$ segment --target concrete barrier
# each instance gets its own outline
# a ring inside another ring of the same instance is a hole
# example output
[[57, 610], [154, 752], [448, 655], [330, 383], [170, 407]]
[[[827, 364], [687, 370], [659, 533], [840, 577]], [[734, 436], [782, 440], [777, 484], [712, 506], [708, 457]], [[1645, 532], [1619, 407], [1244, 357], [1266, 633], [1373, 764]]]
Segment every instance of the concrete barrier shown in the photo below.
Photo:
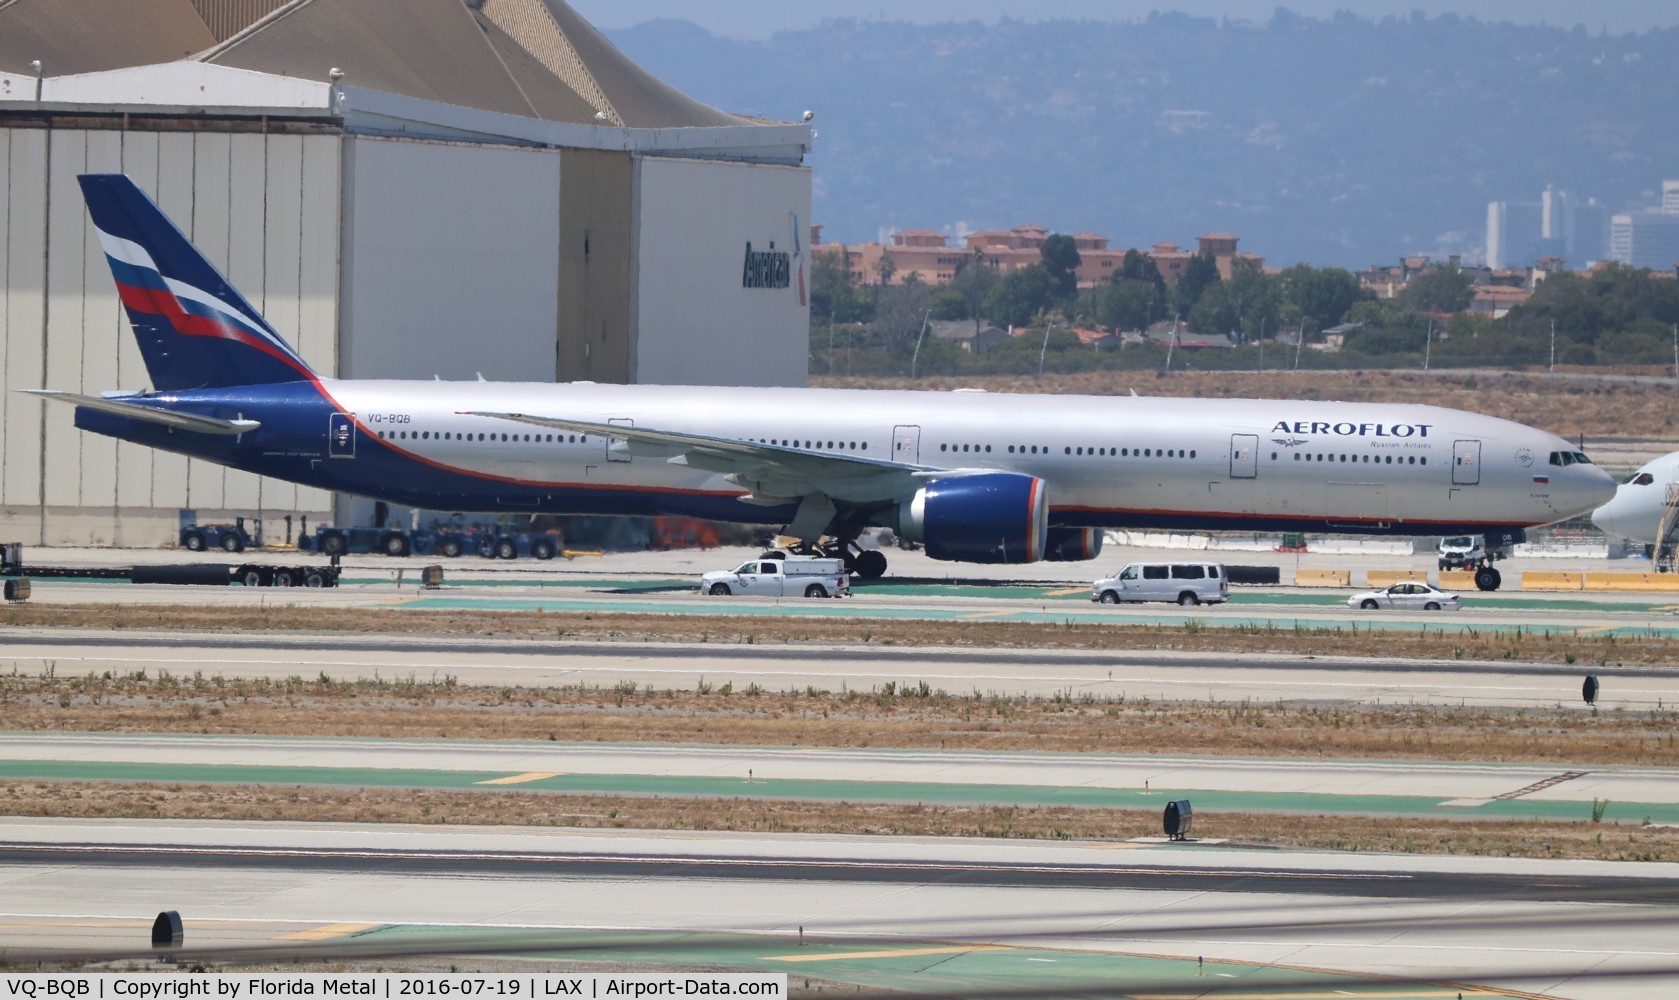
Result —
[[1524, 591], [1581, 591], [1584, 587], [1585, 574], [1577, 571], [1568, 571], [1562, 572], [1544, 571], [1542, 572], [1525, 572], [1521, 574], [1520, 589]]
[[1425, 570], [1371, 570], [1367, 572], [1367, 585], [1372, 589], [1386, 587], [1398, 582], [1427, 582], [1427, 574]]
[[1351, 586], [1351, 570], [1346, 570], [1301, 568], [1297, 570], [1294, 585], [1301, 587], [1331, 587], [1346, 588]]
[[[1444, 570], [1439, 572], [1439, 587], [1449, 591], [1474, 591], [1478, 589], [1476, 583], [1474, 570]], [[1578, 589], [1577, 583], [1574, 589]]]
[[1592, 572], [1585, 574], [1583, 589], [1589, 591], [1649, 592], [1679, 593], [1679, 574]]

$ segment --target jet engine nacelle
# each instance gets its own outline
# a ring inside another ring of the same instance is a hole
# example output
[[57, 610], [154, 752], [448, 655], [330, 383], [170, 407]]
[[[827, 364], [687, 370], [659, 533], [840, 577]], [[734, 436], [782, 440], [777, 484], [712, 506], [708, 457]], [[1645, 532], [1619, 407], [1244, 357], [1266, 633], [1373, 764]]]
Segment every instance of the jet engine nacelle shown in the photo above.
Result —
[[933, 559], [982, 563], [1028, 563], [1043, 560], [1048, 533], [1046, 483], [1037, 477], [1015, 473], [999, 472], [933, 479], [898, 508], [897, 535], [922, 544]]
[[1101, 550], [1104, 532], [1096, 528], [1056, 527], [1048, 531], [1044, 558], [1048, 561], [1086, 561], [1096, 558]]

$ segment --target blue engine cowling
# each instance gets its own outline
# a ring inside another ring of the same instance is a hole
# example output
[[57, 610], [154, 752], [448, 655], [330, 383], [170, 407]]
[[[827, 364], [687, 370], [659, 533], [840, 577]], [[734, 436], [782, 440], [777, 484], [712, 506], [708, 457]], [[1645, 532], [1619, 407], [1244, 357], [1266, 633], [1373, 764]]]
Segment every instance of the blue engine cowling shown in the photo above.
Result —
[[1046, 561], [1086, 561], [1096, 558], [1101, 551], [1104, 533], [1100, 528], [1055, 527], [1048, 531], [1044, 557]]
[[899, 506], [897, 532], [901, 537], [923, 544], [928, 555], [933, 559], [979, 563], [1028, 563], [1043, 560], [1048, 536], [1046, 484], [1040, 478], [1016, 473], [996, 472], [931, 480], [908, 501]]

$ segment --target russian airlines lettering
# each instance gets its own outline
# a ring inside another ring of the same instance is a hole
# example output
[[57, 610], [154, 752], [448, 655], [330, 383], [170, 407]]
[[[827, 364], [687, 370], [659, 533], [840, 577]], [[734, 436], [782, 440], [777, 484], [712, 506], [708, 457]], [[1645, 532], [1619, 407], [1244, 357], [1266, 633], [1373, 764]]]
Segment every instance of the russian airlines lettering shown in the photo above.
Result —
[[1311, 434], [1330, 434], [1346, 437], [1367, 437], [1426, 438], [1433, 424], [1417, 423], [1366, 423], [1311, 421], [1278, 421], [1272, 428], [1272, 433]]

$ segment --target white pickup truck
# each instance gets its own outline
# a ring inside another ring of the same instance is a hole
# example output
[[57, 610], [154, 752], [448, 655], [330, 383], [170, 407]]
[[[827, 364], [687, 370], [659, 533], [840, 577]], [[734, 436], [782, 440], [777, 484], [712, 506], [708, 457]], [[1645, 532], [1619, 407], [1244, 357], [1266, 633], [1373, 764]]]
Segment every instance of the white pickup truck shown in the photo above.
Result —
[[785, 558], [754, 558], [731, 570], [708, 572], [701, 577], [700, 593], [715, 596], [743, 595], [766, 596], [842, 597], [850, 594], [849, 576], [841, 559], [813, 557], [789, 556]]

